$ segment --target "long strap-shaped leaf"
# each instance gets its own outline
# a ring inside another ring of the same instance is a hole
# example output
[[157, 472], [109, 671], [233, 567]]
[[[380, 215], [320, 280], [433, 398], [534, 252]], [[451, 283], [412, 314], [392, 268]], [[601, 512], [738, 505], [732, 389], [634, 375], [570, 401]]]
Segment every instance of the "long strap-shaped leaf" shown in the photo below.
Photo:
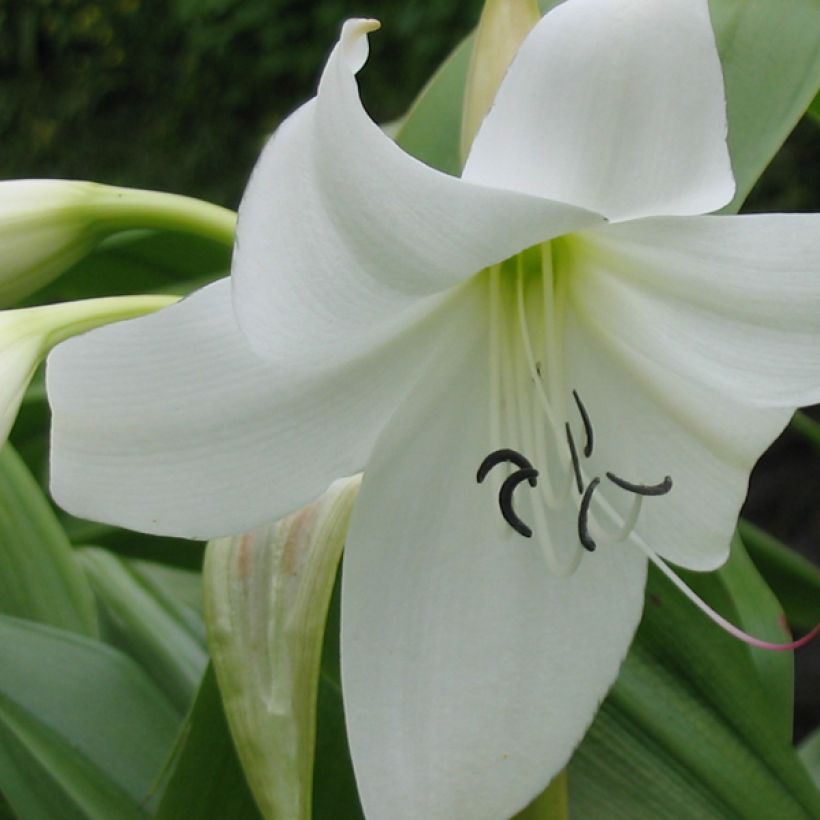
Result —
[[0, 613], [53, 625], [85, 635], [95, 635], [97, 630], [96, 613], [92, 592], [67, 539], [43, 493], [11, 445], [7, 443], [0, 451]]
[[20, 818], [89, 818], [93, 820], [127, 819], [147, 816], [155, 781], [173, 743], [179, 720], [168, 700], [133, 661], [109, 647], [70, 632], [0, 615], [0, 788]]

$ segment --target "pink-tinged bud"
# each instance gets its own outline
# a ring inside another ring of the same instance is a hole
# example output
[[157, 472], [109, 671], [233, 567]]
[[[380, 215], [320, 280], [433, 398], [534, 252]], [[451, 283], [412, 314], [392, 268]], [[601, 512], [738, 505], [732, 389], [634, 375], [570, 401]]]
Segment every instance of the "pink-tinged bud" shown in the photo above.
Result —
[[251, 789], [264, 818], [310, 819], [316, 718], [316, 703], [325, 620], [351, 513], [361, 480], [358, 476], [337, 481], [317, 501], [274, 524], [237, 536], [209, 542], [204, 567], [205, 616], [210, 650], [232, 736]]

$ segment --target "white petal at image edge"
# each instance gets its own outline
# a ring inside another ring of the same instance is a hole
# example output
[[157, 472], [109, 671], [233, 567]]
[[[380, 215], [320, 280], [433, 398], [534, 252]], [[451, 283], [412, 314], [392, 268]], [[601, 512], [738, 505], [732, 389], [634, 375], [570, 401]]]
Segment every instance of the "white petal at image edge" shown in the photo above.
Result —
[[537, 795], [568, 760], [616, 675], [642, 613], [646, 561], [632, 546], [586, 555], [577, 573], [567, 580], [549, 576], [537, 539], [524, 539], [503, 522], [496, 497], [488, 486], [476, 484], [475, 470], [489, 449], [488, 352], [478, 338], [470, 355], [439, 360], [390, 422], [371, 457], [352, 521], [345, 552], [342, 592], [342, 674], [349, 742], [365, 815], [396, 820], [492, 820], [513, 815]]

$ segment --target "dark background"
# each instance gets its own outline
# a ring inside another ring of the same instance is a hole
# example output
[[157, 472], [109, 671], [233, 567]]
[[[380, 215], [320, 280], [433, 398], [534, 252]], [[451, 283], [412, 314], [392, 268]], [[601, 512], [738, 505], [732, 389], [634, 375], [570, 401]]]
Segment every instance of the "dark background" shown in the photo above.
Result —
[[[433, 3], [267, 0], [0, 0], [0, 177], [71, 177], [183, 193], [235, 207], [260, 146], [279, 121], [312, 93], [325, 58], [345, 16], [378, 16], [386, 26], [371, 39], [371, 60], [361, 79], [363, 97], [374, 119], [384, 122], [400, 116], [435, 67], [477, 20], [481, 0]], [[765, 456], [754, 472], [745, 515], [816, 561], [820, 561], [820, 457], [803, 438], [789, 429]], [[820, 132], [814, 121], [804, 120], [752, 193], [746, 211], [820, 211]], [[820, 723], [820, 646], [798, 651], [797, 735]]]
[[378, 16], [387, 23], [371, 40], [371, 67], [361, 75], [363, 94], [376, 121], [385, 122], [400, 116], [432, 71], [476, 21], [481, 0], [433, 3], [267, 0], [0, 0], [0, 178], [34, 176], [84, 178], [188, 194], [235, 207], [253, 162], [265, 138], [288, 113], [313, 94], [319, 73], [346, 16]]

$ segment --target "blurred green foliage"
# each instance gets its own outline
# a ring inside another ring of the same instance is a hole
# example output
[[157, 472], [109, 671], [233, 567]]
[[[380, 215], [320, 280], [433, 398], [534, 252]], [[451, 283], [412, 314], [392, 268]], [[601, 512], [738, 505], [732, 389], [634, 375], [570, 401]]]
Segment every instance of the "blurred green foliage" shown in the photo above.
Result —
[[0, 9], [0, 177], [73, 177], [187, 193], [235, 206], [263, 139], [285, 115], [313, 93], [318, 74], [343, 20], [351, 16], [379, 16], [386, 27], [372, 38], [371, 68], [363, 76], [363, 96], [373, 116], [381, 122], [399, 117], [435, 67], [477, 20], [480, 0], [457, 3], [408, 4], [393, 0], [376, 3], [359, 0], [324, 0], [312, 4], [295, 0], [1, 0]]
[[[280, 120], [313, 93], [320, 69], [345, 17], [378, 16], [385, 27], [371, 38], [372, 58], [361, 79], [363, 97], [375, 120], [385, 122], [400, 116], [437, 65], [477, 21], [482, 0], [420, 4], [389, 0], [321, 0], [309, 4], [300, 0], [0, 0], [0, 177], [71, 177], [185, 193], [235, 207], [261, 145]], [[814, 210], [820, 183], [816, 122], [807, 122], [783, 152], [749, 203], [750, 210]]]

